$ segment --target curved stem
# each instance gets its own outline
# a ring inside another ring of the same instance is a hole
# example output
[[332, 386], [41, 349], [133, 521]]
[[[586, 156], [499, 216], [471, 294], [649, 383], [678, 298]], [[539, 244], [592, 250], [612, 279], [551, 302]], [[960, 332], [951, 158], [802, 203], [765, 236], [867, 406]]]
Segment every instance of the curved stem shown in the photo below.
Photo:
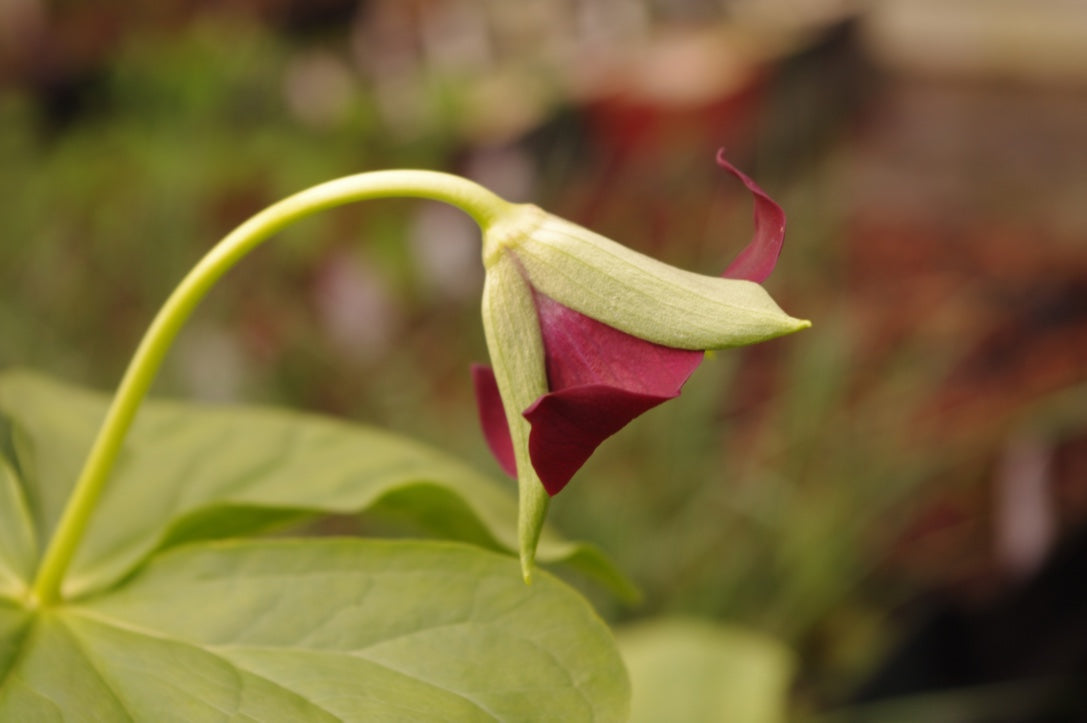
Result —
[[48, 606], [61, 598], [61, 583], [84, 532], [138, 408], [160, 368], [162, 360], [186, 320], [216, 281], [256, 246], [292, 222], [326, 209], [356, 201], [392, 197], [415, 197], [443, 201], [464, 210], [485, 230], [511, 205], [475, 183], [451, 174], [417, 170], [394, 170], [358, 174], [315, 186], [285, 199], [261, 211], [223, 238], [188, 274], [169, 297], [146, 332], [130, 362], [42, 560], [30, 593], [33, 603]]

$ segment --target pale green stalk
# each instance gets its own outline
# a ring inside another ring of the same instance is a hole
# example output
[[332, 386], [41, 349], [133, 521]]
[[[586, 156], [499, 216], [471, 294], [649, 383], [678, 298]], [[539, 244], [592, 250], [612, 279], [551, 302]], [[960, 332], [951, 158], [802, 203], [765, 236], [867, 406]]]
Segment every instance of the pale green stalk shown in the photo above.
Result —
[[220, 241], [188, 274], [169, 297], [143, 337], [127, 369], [41, 562], [31, 592], [33, 603], [45, 606], [60, 601], [62, 580], [80, 542], [138, 408], [158, 372], [165, 355], [186, 320], [217, 280], [255, 247], [288, 224], [325, 209], [357, 201], [391, 197], [415, 197], [442, 201], [466, 211], [484, 231], [511, 205], [475, 183], [453, 175], [423, 170], [396, 170], [365, 173], [323, 183], [289, 197], [259, 212]]

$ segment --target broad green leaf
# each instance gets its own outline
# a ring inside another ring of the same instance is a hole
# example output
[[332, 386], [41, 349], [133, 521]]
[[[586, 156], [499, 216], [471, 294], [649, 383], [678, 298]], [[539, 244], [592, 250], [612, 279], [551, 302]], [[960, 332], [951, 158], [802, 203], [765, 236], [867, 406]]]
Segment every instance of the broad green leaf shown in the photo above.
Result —
[[6, 672], [18, 654], [21, 643], [30, 621], [30, 616], [24, 608], [15, 601], [0, 598], [0, 680], [4, 677]]
[[0, 595], [19, 599], [28, 588], [37, 557], [37, 550], [33, 526], [24, 496], [15, 474], [4, 457], [0, 455]]
[[523, 584], [517, 562], [510, 557], [459, 543], [324, 538], [304, 540], [241, 540], [197, 543], [166, 550], [115, 591], [39, 614], [15, 664], [0, 679], [0, 720], [118, 720], [179, 721], [230, 719], [304, 721], [535, 720], [618, 721], [627, 719], [630, 686], [611, 634], [581, 597], [545, 572], [530, 586]]
[[632, 679], [632, 722], [683, 721], [687, 723], [777, 723], [786, 719], [787, 695], [794, 667], [793, 656], [781, 643], [751, 631], [694, 620], [665, 619], [635, 626], [618, 633], [619, 644]]
[[[401, 509], [419, 508], [419, 524], [444, 518], [440, 532], [471, 528], [470, 541], [505, 550], [516, 550], [516, 502], [509, 491], [446, 455], [412, 441], [379, 430], [311, 415], [268, 409], [205, 406], [151, 400], [143, 405], [64, 585], [66, 598], [105, 588], [126, 575], [155, 550], [192, 540], [251, 535], [317, 514], [355, 514], [366, 510], [393, 494]], [[7, 429], [0, 451], [6, 450], [23, 481], [36, 529], [51, 533], [108, 404], [108, 396], [68, 386], [25, 371], [0, 374], [0, 432]], [[568, 561], [630, 598], [632, 588], [596, 549], [567, 542], [549, 531], [539, 549], [542, 562]], [[9, 512], [0, 509], [0, 525], [8, 523]]]
[[[512, 526], [501, 528], [508, 533], [497, 539], [491, 530], [501, 522], [497, 520], [489, 529], [477, 514], [473, 513], [468, 499], [446, 485], [417, 485], [388, 493], [372, 508], [384, 518], [399, 520], [418, 526], [420, 530], [437, 537], [475, 543], [488, 548], [513, 550]], [[605, 585], [623, 601], [633, 604], [640, 599], [641, 593], [611, 562], [606, 554], [590, 543], [564, 541], [550, 528], [546, 527], [537, 558], [543, 561], [561, 561], [563, 567], [576, 571]], [[504, 518], [505, 522], [513, 523], [512, 518]]]

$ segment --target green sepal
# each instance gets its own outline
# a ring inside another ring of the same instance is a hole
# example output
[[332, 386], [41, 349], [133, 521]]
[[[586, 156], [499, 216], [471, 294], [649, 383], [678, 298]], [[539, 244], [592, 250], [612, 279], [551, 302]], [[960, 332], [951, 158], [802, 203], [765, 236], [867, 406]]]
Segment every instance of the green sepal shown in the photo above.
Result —
[[680, 269], [630, 249], [607, 238], [529, 205], [517, 208], [522, 229], [513, 248], [521, 269], [533, 288], [572, 309], [641, 339], [678, 349], [709, 350], [752, 344], [808, 328], [810, 322], [789, 317], [759, 284], [748, 281], [709, 276]]
[[493, 257], [487, 267], [482, 306], [482, 318], [488, 348], [511, 436], [516, 464], [519, 493], [518, 531], [522, 572], [526, 582], [530, 581], [537, 545], [549, 504], [549, 497], [531, 463], [528, 445], [530, 425], [521, 413], [548, 390], [544, 351], [532, 290], [518, 267], [516, 258], [507, 253]]

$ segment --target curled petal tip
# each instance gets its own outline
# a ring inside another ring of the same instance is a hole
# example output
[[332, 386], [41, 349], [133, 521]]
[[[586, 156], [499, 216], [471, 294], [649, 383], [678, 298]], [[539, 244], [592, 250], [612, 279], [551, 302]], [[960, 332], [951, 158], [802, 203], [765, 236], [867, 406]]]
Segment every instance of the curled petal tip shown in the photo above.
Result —
[[775, 267], [783, 245], [786, 225], [786, 217], [783, 209], [749, 177], [728, 161], [723, 148], [718, 151], [716, 158], [717, 163], [741, 181], [754, 197], [754, 236], [748, 244], [737, 256], [722, 275], [727, 278], [743, 279], [760, 283], [768, 277]]

